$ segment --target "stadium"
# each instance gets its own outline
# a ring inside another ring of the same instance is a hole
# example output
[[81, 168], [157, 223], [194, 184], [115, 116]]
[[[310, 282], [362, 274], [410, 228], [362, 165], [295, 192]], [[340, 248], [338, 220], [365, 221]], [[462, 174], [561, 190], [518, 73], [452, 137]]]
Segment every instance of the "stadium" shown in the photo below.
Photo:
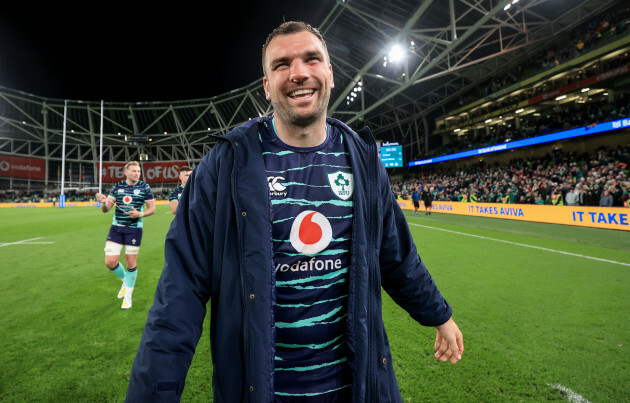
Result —
[[[396, 203], [401, 207], [420, 255], [450, 306], [467, 343], [463, 359], [454, 366], [434, 360], [435, 329], [419, 325], [384, 292], [382, 310], [398, 385], [404, 402], [492, 402], [519, 401], [630, 402], [630, 235], [630, 4], [611, 0], [449, 0], [444, 2], [399, 0], [329, 0], [318, 5], [318, 21], [287, 6], [285, 15], [267, 25], [268, 31], [284, 19], [303, 19], [319, 29], [325, 39], [335, 78], [327, 114], [357, 131], [369, 126], [377, 142]], [[132, 366], [165, 261], [163, 244], [174, 217], [169, 208], [169, 194], [179, 183], [179, 169], [184, 166], [197, 167], [225, 133], [251, 120], [275, 113], [264, 91], [261, 72], [247, 84], [201, 99], [123, 101], [66, 99], [27, 92], [0, 79], [0, 196], [3, 316], [0, 320], [2, 367], [0, 401], [123, 402]], [[132, 309], [120, 309], [120, 300], [111, 296], [117, 282], [103, 265], [103, 245], [113, 214], [101, 214], [96, 197], [124, 179], [126, 162], [136, 160], [155, 197], [156, 213], [146, 219]], [[213, 360], [210, 349], [210, 321], [207, 317], [180, 399], [187, 402], [212, 402]], [[321, 261], [303, 260], [313, 271], [338, 269]], [[422, 200], [416, 208], [414, 202], [423, 192], [433, 199], [430, 211]], [[270, 182], [269, 187], [281, 195], [284, 185]], [[250, 60], [260, 66], [258, 46]]]

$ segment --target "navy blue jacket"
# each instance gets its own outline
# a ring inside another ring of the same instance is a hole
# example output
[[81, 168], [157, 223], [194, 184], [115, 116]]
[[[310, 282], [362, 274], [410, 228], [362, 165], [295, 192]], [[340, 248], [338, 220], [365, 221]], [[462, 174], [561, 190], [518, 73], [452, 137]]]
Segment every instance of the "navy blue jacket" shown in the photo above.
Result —
[[[273, 314], [275, 299], [275, 273], [273, 263], [269, 190], [257, 127], [269, 118], [252, 119], [223, 136], [193, 171], [182, 195], [176, 215], [167, 234], [165, 246], [165, 263], [133, 366], [126, 402], [179, 402], [188, 369], [201, 334], [207, 303], [211, 298], [211, 321], [210, 338], [213, 369], [214, 402], [270, 402], [274, 401], [273, 382], [275, 333]], [[418, 254], [406, 221], [391, 191], [386, 171], [378, 159], [375, 141], [367, 128], [356, 133], [339, 121], [328, 118], [328, 123], [343, 130], [354, 177], [354, 212], [347, 324], [348, 361], [352, 377], [353, 402], [401, 402], [401, 397], [393, 371], [391, 355], [381, 313], [381, 287], [418, 322], [426, 326], [439, 326], [451, 318], [451, 308], [443, 298]]]

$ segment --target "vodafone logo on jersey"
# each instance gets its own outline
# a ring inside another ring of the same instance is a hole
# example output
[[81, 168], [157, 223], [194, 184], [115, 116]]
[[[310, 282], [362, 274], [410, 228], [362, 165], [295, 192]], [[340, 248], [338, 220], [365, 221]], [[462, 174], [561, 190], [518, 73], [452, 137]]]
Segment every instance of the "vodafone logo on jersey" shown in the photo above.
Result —
[[123, 203], [127, 204], [131, 204], [133, 200], [131, 196], [127, 195], [123, 197]]
[[290, 234], [290, 240], [291, 244], [296, 251], [309, 255], [315, 254], [324, 250], [330, 243], [332, 239], [332, 229], [330, 223], [326, 217], [320, 213], [310, 210], [306, 210], [299, 214], [293, 223]]

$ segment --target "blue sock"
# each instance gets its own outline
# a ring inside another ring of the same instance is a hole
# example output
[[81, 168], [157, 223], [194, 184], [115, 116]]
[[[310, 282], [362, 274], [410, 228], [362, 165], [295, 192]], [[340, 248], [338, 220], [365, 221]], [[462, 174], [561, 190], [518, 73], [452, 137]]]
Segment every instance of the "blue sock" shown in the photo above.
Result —
[[126, 275], [125, 271], [121, 263], [119, 262], [117, 266], [114, 268], [109, 270], [122, 280], [124, 280]]
[[128, 268], [127, 272], [126, 281], [126, 286], [129, 288], [133, 288], [135, 285], [136, 280], [137, 276], [137, 266], [134, 268]]

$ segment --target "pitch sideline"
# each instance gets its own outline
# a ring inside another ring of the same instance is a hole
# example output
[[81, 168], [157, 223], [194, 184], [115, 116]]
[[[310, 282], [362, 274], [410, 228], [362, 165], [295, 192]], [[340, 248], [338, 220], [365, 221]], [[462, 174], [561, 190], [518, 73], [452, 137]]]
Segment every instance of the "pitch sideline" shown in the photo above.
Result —
[[574, 403], [590, 403], [590, 401], [585, 398], [572, 390], [560, 384], [556, 384], [548, 383], [548, 385], [553, 389], [558, 390], [563, 393], [566, 397], [567, 401]]
[[45, 237], [36, 237], [38, 238], [33, 238], [20, 241], [4, 243], [0, 243], [0, 247], [22, 244], [52, 244], [55, 242], [30, 242], [32, 241], [44, 238]]
[[630, 263], [621, 262], [600, 258], [552, 249], [531, 245], [499, 239], [493, 238], [461, 232], [428, 226], [414, 223], [407, 223], [410, 225], [431, 229], [467, 236], [488, 240], [505, 243], [513, 245], [525, 247], [557, 253], [576, 257], [594, 260], [602, 262], [621, 265], [625, 266], [630, 267]]

